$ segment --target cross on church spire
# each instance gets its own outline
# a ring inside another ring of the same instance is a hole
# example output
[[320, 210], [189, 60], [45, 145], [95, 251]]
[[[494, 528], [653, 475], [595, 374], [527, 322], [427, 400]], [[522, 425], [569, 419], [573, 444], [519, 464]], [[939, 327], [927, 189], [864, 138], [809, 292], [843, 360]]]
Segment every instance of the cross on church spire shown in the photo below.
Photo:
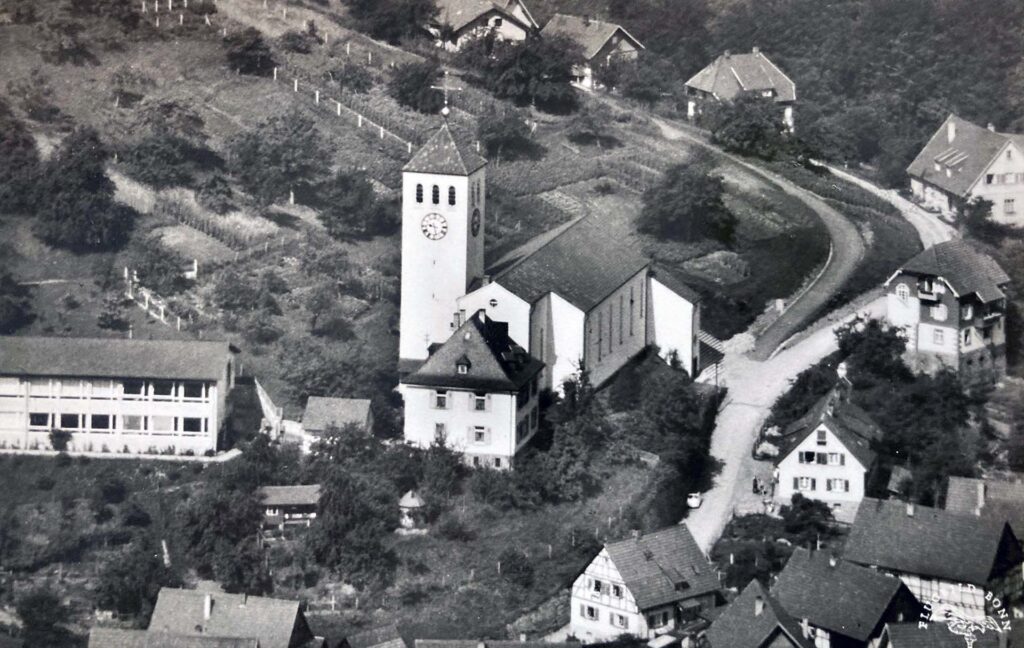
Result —
[[449, 107], [449, 92], [463, 91], [462, 87], [449, 86], [447, 83], [449, 73], [446, 69], [444, 72], [444, 80], [441, 85], [434, 85], [430, 86], [431, 89], [441, 91], [443, 92], [444, 101], [444, 105], [441, 112], [442, 116], [446, 118], [450, 112]]

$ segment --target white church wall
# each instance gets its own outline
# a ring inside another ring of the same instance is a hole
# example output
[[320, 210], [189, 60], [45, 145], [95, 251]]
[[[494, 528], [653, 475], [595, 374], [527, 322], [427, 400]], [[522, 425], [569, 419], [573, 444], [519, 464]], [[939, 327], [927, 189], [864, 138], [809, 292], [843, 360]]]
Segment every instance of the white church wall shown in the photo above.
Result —
[[484, 310], [490, 319], [507, 323], [509, 336], [518, 344], [530, 352], [530, 316], [531, 308], [528, 303], [496, 282], [492, 282], [458, 299], [458, 309], [463, 321], [480, 310]]
[[592, 383], [598, 385], [605, 381], [646, 346], [645, 315], [643, 305], [647, 271], [645, 267], [612, 293], [586, 315], [586, 365], [589, 370]]
[[649, 342], [658, 345], [662, 358], [667, 358], [674, 350], [685, 369], [692, 373], [695, 355], [698, 311], [694, 304], [677, 294], [655, 278], [650, 277], [650, 294], [648, 331], [650, 336]]
[[531, 315], [531, 354], [545, 362], [543, 386], [561, 392], [563, 382], [577, 372], [584, 355], [584, 331], [585, 313], [555, 293], [549, 293], [534, 304]]

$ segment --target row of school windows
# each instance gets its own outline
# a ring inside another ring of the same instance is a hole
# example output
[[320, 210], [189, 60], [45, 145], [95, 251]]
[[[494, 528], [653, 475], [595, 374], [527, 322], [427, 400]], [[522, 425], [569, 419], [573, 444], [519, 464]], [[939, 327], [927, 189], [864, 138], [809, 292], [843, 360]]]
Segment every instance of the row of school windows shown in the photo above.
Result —
[[[479, 180], [470, 185], [470, 200], [471, 206], [478, 206], [482, 201], [483, 194], [482, 189], [482, 182]], [[439, 205], [441, 200], [441, 187], [438, 185], [432, 185], [431, 190], [431, 203], [435, 205]], [[447, 204], [454, 207], [457, 203], [457, 195], [455, 186], [449, 186], [447, 190]], [[422, 204], [425, 198], [423, 184], [416, 184], [415, 199], [417, 203]]]
[[[793, 489], [797, 491], [802, 491], [813, 492], [817, 490], [817, 482], [816, 478], [810, 477], [793, 477]], [[850, 488], [850, 482], [846, 479], [827, 479], [825, 482], [825, 492], [849, 492]]]
[[94, 414], [29, 412], [29, 429], [40, 431], [54, 429], [100, 433], [108, 433], [118, 431], [160, 434], [165, 433], [169, 434], [178, 433], [185, 435], [197, 435], [209, 432], [209, 419], [202, 417], [189, 417]]
[[[119, 398], [126, 400], [183, 400], [193, 402], [201, 402], [209, 399], [212, 384], [198, 381], [140, 380], [97, 380], [34, 378], [28, 380], [29, 396], [36, 398], [85, 398], [97, 400]], [[20, 395], [20, 382], [16, 379], [8, 379], [0, 382], [0, 395]]]

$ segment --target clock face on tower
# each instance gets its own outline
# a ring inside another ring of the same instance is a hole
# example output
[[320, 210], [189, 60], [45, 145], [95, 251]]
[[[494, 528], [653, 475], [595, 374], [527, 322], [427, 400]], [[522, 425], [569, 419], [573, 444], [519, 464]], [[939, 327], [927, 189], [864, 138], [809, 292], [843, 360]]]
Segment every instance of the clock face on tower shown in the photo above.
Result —
[[421, 220], [421, 230], [428, 239], [433, 240], [439, 240], [445, 236], [448, 229], [448, 225], [446, 219], [441, 214], [435, 213], [429, 213]]
[[478, 235], [480, 229], [481, 221], [481, 215], [479, 209], [474, 209], [471, 218], [471, 232], [474, 237]]

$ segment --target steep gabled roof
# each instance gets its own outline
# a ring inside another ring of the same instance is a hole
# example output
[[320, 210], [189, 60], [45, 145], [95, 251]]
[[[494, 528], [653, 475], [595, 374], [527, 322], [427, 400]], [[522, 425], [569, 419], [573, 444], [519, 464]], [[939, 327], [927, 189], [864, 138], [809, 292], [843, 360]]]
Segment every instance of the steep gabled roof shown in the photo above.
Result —
[[112, 378], [190, 379], [216, 381], [225, 375], [228, 361], [235, 351], [228, 342], [160, 340], [133, 340], [117, 338], [74, 338], [2, 336], [0, 340], [0, 375], [54, 376]]
[[307, 430], [325, 430], [331, 426], [342, 427], [348, 424], [365, 425], [368, 419], [371, 403], [369, 399], [359, 399], [315, 396], [309, 396], [302, 419], [303, 427]]
[[191, 635], [139, 630], [128, 630], [108, 628], [91, 628], [89, 635], [88, 648], [259, 648], [257, 640], [253, 638], [228, 638], [191, 634]]
[[796, 90], [794, 82], [786, 75], [760, 51], [755, 49], [753, 52], [740, 54], [724, 53], [688, 80], [685, 85], [692, 88], [712, 94], [718, 99], [728, 101], [736, 98], [744, 92], [761, 92], [767, 90], [775, 90], [775, 102], [791, 102], [796, 100]]
[[605, 549], [641, 610], [691, 598], [716, 591], [719, 587], [718, 578], [711, 564], [697, 545], [687, 526], [681, 523], [655, 532], [606, 545]]
[[495, 281], [530, 304], [551, 292], [556, 293], [584, 312], [588, 312], [648, 265], [649, 261], [639, 248], [631, 242], [614, 238], [599, 217], [591, 215], [580, 219], [528, 255], [496, 276]]
[[536, 29], [537, 25], [526, 8], [522, 4], [523, 11], [530, 23], [526, 24], [517, 16], [513, 12], [512, 7], [517, 4], [521, 4], [520, 0], [507, 0], [503, 2], [492, 0], [434, 0], [439, 10], [437, 20], [452, 27], [457, 32], [461, 30], [479, 18], [491, 12], [498, 12], [505, 18], [511, 20], [526, 30]]
[[798, 546], [770, 591], [793, 618], [808, 619], [810, 624], [865, 643], [880, 625], [891, 603], [904, 586], [900, 579], [884, 575], [866, 567], [837, 559], [832, 564], [830, 555], [824, 552], [813, 552]]
[[871, 445], [881, 439], [882, 434], [880, 429], [866, 412], [849, 401], [845, 391], [845, 385], [838, 385], [816, 403], [807, 414], [791, 424], [784, 430], [776, 463], [783, 460], [822, 424], [830, 430], [844, 446], [866, 469], [870, 469], [876, 458], [876, 454]]
[[981, 301], [988, 302], [1006, 298], [1003, 287], [1010, 282], [1010, 278], [994, 259], [978, 251], [969, 243], [962, 239], [953, 239], [938, 244], [923, 251], [904, 264], [899, 272], [943, 278], [959, 296], [976, 294]]
[[577, 16], [562, 14], [554, 14], [543, 29], [541, 35], [562, 35], [579, 44], [582, 48], [585, 59], [589, 61], [594, 58], [610, 39], [618, 33], [632, 42], [637, 49], [645, 49], [643, 45], [625, 29], [619, 25], [614, 23]]
[[[950, 631], [946, 624], [940, 622], [921, 624], [916, 621], [904, 623], [890, 623], [886, 625], [885, 634], [888, 639], [888, 648], [964, 648], [965, 644], [964, 637]], [[997, 648], [1001, 646], [999, 634], [993, 632], [975, 633], [974, 648]], [[1010, 643], [1008, 648], [1014, 648], [1014, 644]]]
[[[1015, 142], [1018, 147], [1024, 148], [1024, 135], [999, 133], [963, 119], [951, 113], [907, 168], [908, 175], [921, 179], [952, 194], [964, 198], [986, 169], [1010, 141]], [[952, 127], [954, 136], [950, 142], [949, 132]], [[934, 169], [937, 163], [940, 170]]]
[[291, 486], [264, 486], [259, 489], [258, 493], [264, 506], [315, 506], [320, 502], [321, 485], [293, 485]]
[[[415, 371], [401, 379], [402, 384], [494, 392], [511, 392], [518, 391], [538, 374], [544, 366], [543, 362], [533, 357], [509, 337], [507, 323], [494, 321], [481, 312], [472, 316]], [[468, 364], [468, 369], [465, 374], [458, 371], [458, 364]]]
[[992, 519], [1008, 521], [1017, 537], [1024, 537], [1024, 474], [1017, 473], [1010, 479], [981, 479], [952, 476], [948, 478], [948, 485], [945, 503], [945, 509], [956, 513], [971, 514], [979, 513]]
[[[743, 591], [712, 623], [707, 632], [710, 648], [764, 648], [768, 646], [785, 645], [785, 641], [795, 648], [813, 648], [813, 642], [805, 638], [798, 622], [786, 612], [776, 599], [768, 593], [756, 579], [749, 583]], [[783, 643], [773, 643], [781, 634]]]
[[466, 176], [471, 174], [487, 164], [486, 160], [465, 143], [453, 135], [446, 120], [436, 132], [424, 143], [403, 168], [404, 172], [428, 173], [445, 175]]
[[350, 648], [407, 648], [407, 645], [396, 625], [390, 625], [368, 629], [361, 632], [351, 634], [347, 636], [341, 645]]
[[991, 576], [1005, 537], [1016, 539], [1006, 522], [896, 501], [864, 498], [860, 505], [845, 548], [844, 558], [860, 564], [956, 582], [985, 585]]
[[[300, 613], [299, 602], [272, 598], [169, 588], [161, 588], [151, 619], [149, 633], [202, 634], [206, 636], [233, 638], [257, 638], [260, 648], [289, 648], [293, 645], [293, 633], [301, 634], [295, 638], [304, 642], [313, 638]], [[207, 595], [212, 599], [212, 608], [210, 618], [204, 620], [204, 609]]]

